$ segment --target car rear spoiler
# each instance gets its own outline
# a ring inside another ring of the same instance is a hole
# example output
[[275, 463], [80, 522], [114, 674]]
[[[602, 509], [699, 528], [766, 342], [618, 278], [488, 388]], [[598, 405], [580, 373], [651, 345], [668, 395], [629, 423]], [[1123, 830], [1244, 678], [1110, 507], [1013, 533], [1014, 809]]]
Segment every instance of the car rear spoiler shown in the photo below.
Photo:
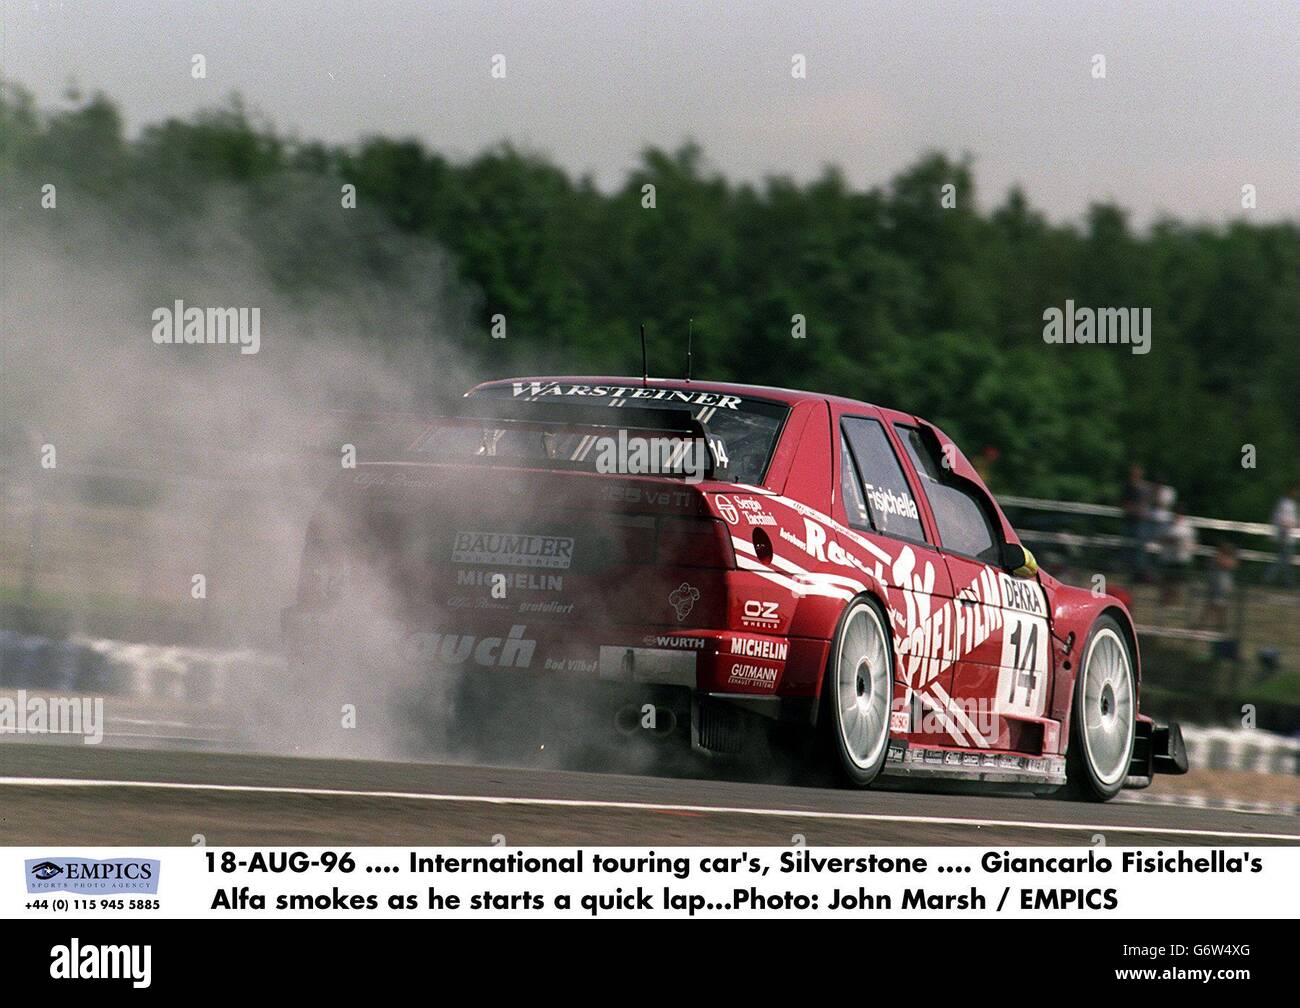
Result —
[[496, 428], [550, 432], [581, 430], [616, 438], [621, 431], [628, 436], [652, 436], [697, 440], [706, 445], [704, 479], [717, 479], [719, 467], [710, 446], [712, 442], [707, 426], [685, 409], [598, 406], [570, 403], [548, 403], [544, 405], [528, 402], [500, 401], [481, 398], [465, 400], [459, 408], [444, 415], [432, 418], [408, 446], [407, 452], [418, 453], [429, 438], [441, 427], [481, 427], [490, 424]]

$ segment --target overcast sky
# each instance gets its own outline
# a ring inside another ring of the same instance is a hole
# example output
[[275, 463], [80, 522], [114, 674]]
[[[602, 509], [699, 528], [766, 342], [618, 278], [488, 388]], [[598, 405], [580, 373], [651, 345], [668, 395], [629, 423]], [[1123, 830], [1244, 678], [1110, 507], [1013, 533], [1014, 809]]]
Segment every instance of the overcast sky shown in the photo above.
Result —
[[[712, 166], [737, 179], [784, 172], [805, 180], [833, 162], [858, 186], [880, 183], [929, 148], [974, 155], [982, 203], [996, 202], [1015, 181], [1054, 219], [1075, 218], [1091, 200], [1114, 198], [1145, 222], [1162, 210], [1183, 218], [1221, 221], [1241, 214], [1241, 186], [1257, 186], [1256, 219], [1300, 218], [1300, 2], [1229, 3], [916, 3], [669, 2], [568, 4], [469, 2], [378, 3], [283, 0], [271, 3], [3, 0], [3, 74], [57, 105], [69, 79], [117, 99], [132, 127], [220, 102], [235, 90], [283, 131], [309, 138], [348, 142], [369, 134], [413, 135], [446, 154], [462, 158], [505, 138], [541, 151], [576, 173], [592, 173], [605, 187], [617, 181], [646, 145], [674, 146], [689, 136], [700, 141]], [[207, 79], [191, 78], [191, 56], [206, 57]], [[807, 78], [791, 78], [792, 55], [806, 57]], [[505, 56], [506, 79], [491, 77], [493, 54]], [[1092, 77], [1094, 55], [1105, 55], [1105, 80]]]

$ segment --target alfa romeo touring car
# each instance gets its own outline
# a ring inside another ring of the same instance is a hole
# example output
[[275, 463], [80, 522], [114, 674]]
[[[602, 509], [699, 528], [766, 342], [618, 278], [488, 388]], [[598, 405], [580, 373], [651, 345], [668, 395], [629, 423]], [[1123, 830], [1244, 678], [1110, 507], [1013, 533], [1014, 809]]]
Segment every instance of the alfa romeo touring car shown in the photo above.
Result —
[[322, 626], [357, 628], [364, 617], [339, 622], [339, 611], [376, 613], [388, 631], [364, 637], [358, 650], [421, 662], [414, 683], [453, 684], [432, 693], [459, 731], [518, 739], [545, 723], [552, 736], [602, 736], [740, 761], [773, 736], [809, 739], [848, 786], [931, 780], [1069, 794], [1098, 801], [1188, 766], [1178, 725], [1158, 726], [1140, 711], [1141, 665], [1133, 619], [1120, 599], [1063, 584], [1039, 568], [966, 456], [937, 426], [905, 412], [815, 393], [680, 379], [541, 377], [487, 382], [467, 392], [460, 409], [421, 425], [399, 453], [361, 459], [339, 475], [307, 530], [297, 602], [283, 614], [286, 639], [300, 660], [322, 653]]

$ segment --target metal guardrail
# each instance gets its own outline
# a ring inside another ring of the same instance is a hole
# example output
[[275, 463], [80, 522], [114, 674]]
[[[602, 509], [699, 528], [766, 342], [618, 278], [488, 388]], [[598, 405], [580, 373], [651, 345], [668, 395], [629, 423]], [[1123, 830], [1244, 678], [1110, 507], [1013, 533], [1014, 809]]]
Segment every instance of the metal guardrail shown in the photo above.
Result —
[[[1101, 533], [1089, 535], [1028, 529], [1019, 531], [1023, 538], [1078, 548], [1101, 547], [1114, 550], [1132, 547], [1131, 541], [1125, 536]], [[1275, 553], [1249, 549], [1242, 549], [1237, 552], [1238, 559], [1261, 563], [1273, 563], [1276, 558]], [[1209, 545], [1199, 544], [1193, 549], [1194, 555], [1202, 557], [1213, 556], [1215, 551]], [[1158, 554], [1160, 546], [1156, 543], [1149, 543], [1146, 548], [1149, 553]], [[1300, 567], [1300, 556], [1292, 558], [1292, 565]]]
[[[1118, 506], [1022, 497], [1011, 495], [999, 495], [998, 500], [1003, 506], [1046, 512], [1118, 519], [1124, 519], [1124, 511]], [[1193, 528], [1273, 538], [1277, 529], [1271, 523], [1245, 522], [1189, 515], [1187, 519]], [[1125, 536], [1101, 534], [1086, 536], [1070, 533], [1033, 532], [1035, 536], [1046, 541], [1053, 541], [1068, 545], [1099, 545], [1109, 547], [1118, 547], [1130, 544]], [[1252, 550], [1243, 550], [1238, 553], [1239, 558], [1260, 562], [1273, 562], [1277, 553]], [[1196, 554], [1202, 556], [1212, 555], [1213, 549], [1202, 544], [1196, 547]], [[1292, 558], [1292, 565], [1300, 566], [1300, 555]], [[1300, 529], [1292, 535], [1300, 543]]]

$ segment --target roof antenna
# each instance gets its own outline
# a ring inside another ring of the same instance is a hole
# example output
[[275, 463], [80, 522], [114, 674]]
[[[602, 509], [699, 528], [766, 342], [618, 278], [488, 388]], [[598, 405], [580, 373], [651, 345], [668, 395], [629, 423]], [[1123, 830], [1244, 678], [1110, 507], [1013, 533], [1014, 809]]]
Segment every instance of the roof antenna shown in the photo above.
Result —
[[643, 359], [643, 386], [648, 386], [648, 368], [646, 350], [645, 327], [644, 323], [641, 323], [640, 330], [642, 355]]
[[686, 380], [689, 384], [692, 376], [692, 348], [693, 326], [693, 317], [688, 320], [688, 340], [687, 357]]

